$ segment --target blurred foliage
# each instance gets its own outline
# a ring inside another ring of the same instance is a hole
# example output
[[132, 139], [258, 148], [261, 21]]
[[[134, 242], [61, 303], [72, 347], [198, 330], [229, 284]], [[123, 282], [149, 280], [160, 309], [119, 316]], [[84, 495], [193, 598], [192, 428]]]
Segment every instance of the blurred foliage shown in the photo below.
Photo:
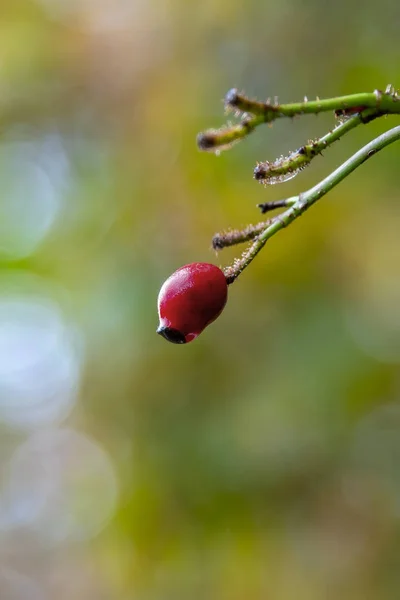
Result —
[[162, 281], [179, 266], [194, 260], [228, 264], [235, 250], [214, 256], [209, 247], [214, 231], [258, 221], [256, 203], [282, 198], [308, 188], [395, 120], [379, 121], [353, 132], [290, 183], [265, 190], [251, 179], [256, 160], [272, 159], [331, 128], [333, 116], [308, 117], [263, 128], [220, 158], [196, 151], [196, 132], [223, 123], [221, 98], [234, 86], [260, 98], [277, 95], [283, 101], [399, 86], [398, 55], [400, 4], [393, 2], [300, 2], [137, 0], [2, 0], [0, 26], [0, 107], [2, 135], [0, 150], [0, 351], [1, 487], [0, 498], [0, 598], [5, 599], [165, 600], [182, 598], [230, 600], [397, 599], [400, 582], [400, 477], [400, 395], [399, 146], [390, 147], [362, 167], [294, 225], [274, 238], [231, 290], [225, 313], [195, 342], [181, 348], [156, 337], [156, 297]]

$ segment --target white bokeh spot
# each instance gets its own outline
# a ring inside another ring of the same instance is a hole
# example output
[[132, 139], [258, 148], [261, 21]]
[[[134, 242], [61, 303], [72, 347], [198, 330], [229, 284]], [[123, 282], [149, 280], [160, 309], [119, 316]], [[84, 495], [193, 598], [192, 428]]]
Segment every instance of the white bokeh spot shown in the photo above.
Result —
[[114, 467], [109, 457], [100, 445], [89, 437], [70, 429], [55, 429], [35, 433], [16, 450], [8, 466], [8, 472], [0, 499], [0, 528], [4, 531], [24, 528], [36, 535], [39, 541], [46, 544], [55, 545], [68, 541], [80, 542], [93, 538], [104, 528], [116, 510], [118, 491], [117, 479]]
[[9, 426], [28, 429], [59, 422], [66, 418], [75, 404], [80, 375], [82, 358], [80, 338], [76, 329], [64, 319], [56, 304], [45, 298], [34, 296], [10, 296], [0, 297], [0, 420]]
[[0, 146], [0, 178], [2, 183], [0, 199], [0, 255], [9, 259], [21, 259], [33, 253], [51, 229], [63, 205], [63, 199], [69, 172], [68, 161], [60, 138], [55, 134], [40, 139], [18, 141], [5, 139]]

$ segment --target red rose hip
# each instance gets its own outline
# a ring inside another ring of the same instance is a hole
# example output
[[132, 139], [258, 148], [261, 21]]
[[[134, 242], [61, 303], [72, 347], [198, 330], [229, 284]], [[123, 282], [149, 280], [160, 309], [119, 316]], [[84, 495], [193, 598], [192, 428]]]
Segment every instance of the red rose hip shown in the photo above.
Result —
[[161, 288], [158, 298], [158, 310], [160, 322], [157, 332], [170, 342], [180, 344], [192, 341], [211, 323], [220, 315], [227, 301], [227, 283], [224, 273], [215, 265], [207, 263], [191, 263], [180, 268], [167, 279]]

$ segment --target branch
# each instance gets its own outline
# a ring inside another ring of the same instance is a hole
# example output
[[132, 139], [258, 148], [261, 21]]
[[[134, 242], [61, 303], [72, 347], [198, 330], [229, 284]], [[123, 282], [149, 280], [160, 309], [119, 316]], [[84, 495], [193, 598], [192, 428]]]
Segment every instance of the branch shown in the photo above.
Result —
[[395, 92], [392, 86], [388, 86], [384, 92], [379, 90], [369, 93], [359, 93], [338, 97], [331, 98], [322, 100], [318, 98], [314, 101], [309, 101], [306, 96], [303, 102], [283, 104], [279, 105], [276, 100], [272, 105], [270, 101], [264, 103], [252, 100], [240, 94], [234, 89], [230, 90], [225, 98], [225, 108], [230, 109], [237, 110], [255, 115], [264, 117], [264, 122], [270, 122], [278, 118], [299, 116], [305, 114], [317, 114], [321, 112], [334, 111], [342, 111], [347, 113], [349, 109], [357, 109], [357, 112], [366, 108], [379, 108], [384, 112], [391, 111], [393, 105]]
[[[397, 126], [379, 136], [365, 146], [356, 153], [322, 181], [307, 191], [289, 199], [293, 204], [290, 208], [273, 219], [273, 221], [261, 234], [256, 237], [254, 242], [243, 254], [241, 258], [236, 260], [233, 265], [225, 268], [224, 272], [228, 283], [232, 283], [254, 259], [269, 239], [279, 231], [289, 225], [299, 217], [309, 208], [350, 174], [358, 167], [378, 152], [390, 144], [400, 139], [400, 126]], [[264, 213], [269, 207], [269, 203], [258, 205]]]
[[261, 183], [265, 185], [271, 185], [291, 179], [307, 166], [309, 165], [313, 158], [320, 154], [337, 140], [360, 124], [371, 121], [379, 116], [376, 112], [376, 109], [368, 109], [348, 118], [339, 124], [331, 131], [319, 139], [309, 142], [296, 151], [286, 157], [282, 157], [272, 162], [262, 162], [258, 163], [254, 170], [254, 178]]
[[261, 233], [270, 225], [274, 222], [274, 218], [261, 222], [255, 225], [249, 225], [242, 230], [235, 229], [217, 233], [214, 236], [212, 240], [212, 246], [214, 250], [220, 250], [224, 248], [229, 247], [250, 241], [257, 237]]
[[245, 118], [238, 124], [218, 129], [210, 129], [205, 132], [197, 134], [197, 143], [199, 150], [215, 152], [217, 155], [223, 150], [231, 149], [232, 145], [249, 134], [259, 125], [266, 122], [262, 116], [250, 118]]
[[[335, 111], [336, 115], [348, 116], [371, 109], [368, 119], [388, 114], [400, 114], [400, 96], [390, 84], [383, 93], [380, 89], [370, 93], [361, 93], [327, 99], [310, 101], [306, 97], [303, 102], [284, 104], [278, 104], [277, 99], [273, 104], [271, 101], [263, 102], [252, 100], [241, 94], [235, 89], [229, 91], [225, 99], [225, 109], [234, 111], [238, 114], [244, 113], [241, 123], [219, 129], [210, 129], [198, 135], [197, 143], [200, 150], [218, 152], [229, 148], [236, 142], [250, 134], [255, 128], [264, 123], [271, 123], [280, 118], [290, 118], [306, 114], [315, 114], [328, 111]], [[367, 122], [365, 115], [360, 122]]]
[[[216, 233], [212, 240], [212, 246], [214, 250], [221, 250], [224, 248], [241, 244], [253, 240], [278, 218], [279, 220], [279, 215], [265, 221], [261, 222], [254, 225], [252, 224], [242, 229], [230, 229], [226, 231]], [[297, 201], [297, 197], [276, 201], [267, 202], [262, 205], [257, 205], [262, 208], [262, 213], [270, 212], [279, 208], [286, 208], [293, 205]]]

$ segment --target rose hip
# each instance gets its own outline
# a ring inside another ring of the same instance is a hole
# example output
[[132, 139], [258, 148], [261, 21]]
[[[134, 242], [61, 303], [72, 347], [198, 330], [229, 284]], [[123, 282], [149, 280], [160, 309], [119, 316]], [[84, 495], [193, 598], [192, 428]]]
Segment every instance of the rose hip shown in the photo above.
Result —
[[187, 343], [193, 340], [211, 323], [220, 315], [227, 301], [227, 283], [224, 273], [215, 265], [207, 263], [191, 263], [180, 268], [167, 279], [161, 288], [158, 298], [158, 310], [160, 322], [157, 332], [170, 342], [180, 344]]

